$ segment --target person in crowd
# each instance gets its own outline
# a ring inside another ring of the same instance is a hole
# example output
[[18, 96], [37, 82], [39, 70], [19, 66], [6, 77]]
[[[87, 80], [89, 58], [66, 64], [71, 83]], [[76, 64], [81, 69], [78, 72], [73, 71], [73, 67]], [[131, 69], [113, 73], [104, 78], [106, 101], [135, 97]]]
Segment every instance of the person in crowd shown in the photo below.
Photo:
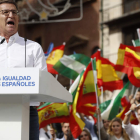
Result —
[[107, 131], [109, 127], [110, 120], [102, 120], [103, 122], [103, 126], [105, 131], [107, 132]]
[[51, 137], [52, 137], [51, 140], [55, 140], [56, 139], [56, 135], [55, 130], [53, 127], [53, 125], [50, 125], [50, 131], [49, 129], [50, 133]]
[[95, 126], [94, 128], [95, 124], [94, 120], [89, 120], [89, 118], [84, 115], [85, 114], [79, 113], [80, 116], [83, 121], [84, 123], [85, 121], [85, 128], [87, 128], [90, 132], [92, 139], [93, 140], [98, 140], [97, 133], [95, 131]]
[[105, 130], [103, 126], [103, 124], [101, 116], [100, 110], [99, 107], [96, 111], [96, 112], [99, 116], [100, 120], [100, 124], [99, 128], [100, 126], [100, 131], [101, 139], [104, 140], [130, 140], [130, 139], [128, 135], [122, 126], [122, 120], [119, 118], [115, 118], [109, 123], [109, 127], [107, 131], [107, 133]]
[[52, 124], [49, 125], [45, 127], [40, 129], [39, 138], [39, 140], [55, 140], [56, 136], [55, 131], [55, 129], [54, 129]]
[[61, 123], [62, 127], [62, 130], [64, 135], [61, 139], [57, 138], [55, 139], [58, 140], [74, 140], [74, 139], [71, 133], [70, 129], [70, 125], [71, 124], [67, 123], [63, 122], [65, 123]]
[[[40, 69], [41, 70], [47, 71], [47, 66], [45, 60], [44, 53], [41, 46], [37, 43], [33, 41], [20, 37], [18, 33], [18, 25], [19, 21], [18, 12], [18, 8], [16, 3], [15, 0], [0, 0], [0, 61], [0, 68], [24, 68], [25, 66], [25, 43], [26, 45], [26, 67], [35, 67]], [[35, 106], [39, 106], [39, 105], [38, 101], [37, 103], [31, 103], [30, 106], [30, 140], [39, 140], [39, 132], [38, 115], [37, 110]]]
[[53, 123], [53, 126], [56, 131], [56, 137], [60, 139], [64, 136], [63, 131], [62, 133], [62, 128], [61, 123]]
[[[130, 112], [126, 114], [124, 119], [123, 122], [123, 126], [127, 133], [130, 137], [131, 138], [135, 140], [140, 140], [140, 106], [138, 106], [134, 103], [132, 103], [131, 107], [130, 108], [131, 112]], [[134, 125], [130, 124], [130, 119], [133, 111], [134, 112], [135, 112], [137, 118], [139, 123], [138, 125]], [[134, 100], [132, 101], [134, 102]]]
[[84, 128], [78, 139], [81, 140], [92, 140], [91, 134], [90, 133], [88, 129], [86, 128]]
[[138, 89], [135, 96], [135, 104], [140, 104], [140, 88], [138, 88]]

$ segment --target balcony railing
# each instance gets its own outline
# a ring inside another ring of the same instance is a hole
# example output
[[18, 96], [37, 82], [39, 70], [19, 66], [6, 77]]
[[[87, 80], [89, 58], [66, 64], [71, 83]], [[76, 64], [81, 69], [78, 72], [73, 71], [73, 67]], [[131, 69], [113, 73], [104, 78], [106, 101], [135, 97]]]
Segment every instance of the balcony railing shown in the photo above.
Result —
[[117, 5], [107, 9], [103, 10], [103, 22], [106, 22], [122, 16], [125, 14], [130, 14], [128, 13], [133, 12], [140, 11], [140, 0], [135, 0], [128, 2]]

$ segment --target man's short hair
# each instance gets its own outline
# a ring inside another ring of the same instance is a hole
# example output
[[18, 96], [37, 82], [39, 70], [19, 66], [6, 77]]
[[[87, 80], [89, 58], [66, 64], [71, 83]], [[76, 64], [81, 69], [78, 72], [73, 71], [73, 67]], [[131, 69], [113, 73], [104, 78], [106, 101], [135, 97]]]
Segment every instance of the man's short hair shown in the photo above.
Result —
[[6, 3], [13, 4], [14, 4], [17, 10], [18, 10], [18, 7], [15, 1], [13, 0], [0, 0], [0, 4]]
[[69, 122], [62, 122], [61, 125], [62, 128], [64, 124]]

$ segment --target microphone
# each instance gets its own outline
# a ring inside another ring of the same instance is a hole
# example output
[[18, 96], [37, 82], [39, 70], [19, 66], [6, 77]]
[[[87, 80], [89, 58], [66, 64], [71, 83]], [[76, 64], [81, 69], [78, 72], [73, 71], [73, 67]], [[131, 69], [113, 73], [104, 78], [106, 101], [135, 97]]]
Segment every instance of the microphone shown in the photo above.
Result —
[[5, 40], [5, 38], [1, 40], [0, 44], [3, 44]]
[[26, 66], [26, 44], [27, 40], [28, 39], [24, 38], [25, 44], [25, 68]]

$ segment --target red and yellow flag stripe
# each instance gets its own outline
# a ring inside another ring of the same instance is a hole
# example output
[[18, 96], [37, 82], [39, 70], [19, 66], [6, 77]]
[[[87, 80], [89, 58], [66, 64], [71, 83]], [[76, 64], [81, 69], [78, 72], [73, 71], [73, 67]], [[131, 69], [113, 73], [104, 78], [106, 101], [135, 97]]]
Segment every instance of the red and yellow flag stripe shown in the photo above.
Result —
[[124, 61], [125, 61], [127, 60], [124, 60], [125, 54], [125, 49], [128, 48], [132, 50], [138, 55], [140, 56], [140, 47], [128, 46], [129, 45], [120, 44], [120, 46], [118, 52], [118, 57], [117, 62], [115, 68], [116, 70], [121, 72], [126, 73], [128, 72], [128, 67], [125, 66], [124, 68]]
[[63, 45], [53, 48], [52, 52], [50, 53], [46, 61], [47, 65], [48, 72], [52, 73], [53, 74], [58, 74], [58, 72], [57, 71], [53, 69], [53, 67], [63, 55], [64, 53], [64, 49], [65, 45]]
[[100, 51], [97, 52], [91, 57], [94, 58], [96, 57], [97, 75], [97, 80], [98, 80], [97, 82], [99, 87], [101, 87], [102, 85], [103, 89], [104, 90], [108, 90], [112, 91], [118, 89], [122, 89], [123, 87], [123, 82], [118, 76], [116, 72], [114, 67], [116, 66], [107, 59], [100, 56]]
[[[121, 112], [115, 117], [117, 117], [121, 118], [123, 120], [125, 116], [125, 112], [126, 114], [129, 110], [131, 106], [130, 102], [129, 101], [125, 95], [121, 100], [121, 104], [123, 108]], [[131, 125], [132, 124], [136, 124], [137, 126], [138, 122], [138, 121], [134, 113], [132, 113], [130, 120]]]
[[134, 52], [136, 51], [131, 49], [127, 47], [125, 49], [124, 60], [123, 64], [125, 68], [126, 66], [127, 71], [125, 72], [128, 76], [130, 82], [137, 87], [139, 87], [140, 83], [140, 65], [139, 67], [140, 60], [140, 55], [136, 52]]
[[[86, 104], [92, 103], [95, 104], [97, 103], [96, 98], [95, 88], [94, 77], [93, 73], [92, 64], [90, 63], [87, 67], [82, 77], [83, 81], [79, 84], [81, 84], [80, 86], [81, 88], [79, 90], [79, 94], [80, 92], [78, 102], [78, 107], [82, 106]], [[98, 87], [98, 95], [99, 97], [101, 93]]]
[[73, 102], [72, 109], [70, 115], [70, 129], [74, 138], [77, 138], [81, 133], [85, 125], [85, 123], [76, 115], [77, 111], [77, 103], [79, 99], [79, 92], [81, 88], [81, 84], [83, 81], [83, 77], [81, 76], [79, 85], [77, 89], [75, 97]]

